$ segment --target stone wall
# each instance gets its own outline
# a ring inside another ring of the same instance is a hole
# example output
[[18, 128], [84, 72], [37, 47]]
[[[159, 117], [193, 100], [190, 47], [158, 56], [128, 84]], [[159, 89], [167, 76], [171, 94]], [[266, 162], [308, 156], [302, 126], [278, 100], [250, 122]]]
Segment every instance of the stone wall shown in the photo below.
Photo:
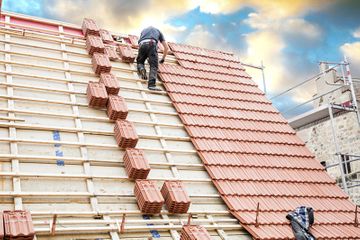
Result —
[[[335, 155], [336, 151], [332, 133], [331, 122], [329, 118], [318, 121], [294, 130], [296, 130], [298, 135], [306, 144], [320, 162], [325, 161], [327, 166], [334, 163], [338, 163], [339, 159]], [[357, 119], [356, 114], [352, 112], [346, 112], [341, 114], [337, 114], [334, 119], [336, 127], [337, 136], [340, 153], [347, 154], [360, 155], [360, 128]], [[351, 178], [354, 179], [360, 180], [360, 160], [351, 163]], [[349, 193], [352, 199], [358, 204], [360, 204], [360, 186], [358, 187], [349, 188]], [[340, 173], [338, 165], [337, 167], [331, 168], [327, 170], [331, 177], [340, 181]]]

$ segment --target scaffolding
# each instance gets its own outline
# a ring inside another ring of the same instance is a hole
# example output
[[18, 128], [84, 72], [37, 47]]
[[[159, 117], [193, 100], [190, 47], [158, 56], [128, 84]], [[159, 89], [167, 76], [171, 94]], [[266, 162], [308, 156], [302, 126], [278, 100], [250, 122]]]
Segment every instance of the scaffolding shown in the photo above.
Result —
[[[335, 147], [335, 151], [334, 156], [339, 160], [335, 163], [324, 167], [327, 170], [333, 168], [339, 168], [340, 172], [341, 183], [340, 185], [346, 193], [349, 193], [349, 188], [357, 187], [360, 186], [360, 181], [351, 177], [349, 173], [348, 164], [360, 160], [360, 155], [352, 154], [342, 153], [339, 144], [339, 140], [336, 128], [336, 124], [334, 118], [335, 115], [343, 112], [353, 112], [356, 116], [357, 122], [360, 128], [360, 118], [359, 109], [354, 84], [358, 80], [353, 80], [350, 69], [350, 64], [347, 60], [346, 56], [344, 56], [344, 60], [340, 62], [333, 62], [321, 61], [320, 65], [327, 66], [317, 74], [294, 86], [270, 98], [272, 101], [293, 91], [313, 81], [317, 81], [321, 78], [325, 79], [325, 84], [331, 87], [329, 90], [314, 96], [310, 99], [282, 111], [284, 115], [286, 115], [304, 106], [308, 106], [316, 101], [319, 101], [319, 106], [315, 106], [314, 109], [307, 111], [289, 119], [289, 123], [293, 128], [297, 128], [325, 118], [329, 117], [331, 126], [332, 140]], [[345, 88], [350, 91], [350, 100], [348, 101], [337, 103], [332, 99], [332, 94]], [[326, 76], [330, 71], [339, 72], [341, 76], [336, 76], [337, 80], [332, 83], [326, 80]], [[321, 99], [325, 99], [327, 98], [328, 104], [320, 105]]]

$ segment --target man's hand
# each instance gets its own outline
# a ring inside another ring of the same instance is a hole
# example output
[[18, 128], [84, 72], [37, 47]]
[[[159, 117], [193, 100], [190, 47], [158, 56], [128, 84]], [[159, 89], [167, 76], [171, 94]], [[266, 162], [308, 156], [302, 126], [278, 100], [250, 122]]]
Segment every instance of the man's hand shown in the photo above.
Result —
[[163, 64], [165, 60], [163, 57], [159, 62], [161, 64]]

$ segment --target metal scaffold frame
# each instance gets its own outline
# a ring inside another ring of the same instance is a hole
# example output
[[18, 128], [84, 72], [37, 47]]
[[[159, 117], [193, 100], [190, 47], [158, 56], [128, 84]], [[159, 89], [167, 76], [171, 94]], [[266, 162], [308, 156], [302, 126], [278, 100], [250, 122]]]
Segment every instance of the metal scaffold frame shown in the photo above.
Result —
[[[354, 155], [341, 153], [341, 150], [339, 146], [338, 139], [334, 117], [336, 113], [347, 111], [350, 112], [354, 112], [359, 126], [360, 128], [360, 116], [358, 104], [356, 97], [353, 78], [351, 74], [350, 68], [350, 64], [344, 55], [344, 60], [340, 62], [333, 62], [321, 61], [320, 63], [328, 64], [333, 66], [328, 68], [300, 83], [270, 98], [272, 100], [284, 95], [312, 81], [320, 78], [330, 71], [340, 68], [341, 76], [339, 77], [342, 81], [339, 83], [332, 83], [326, 82], [326, 84], [334, 86], [335, 88], [322, 94], [316, 96], [306, 101], [288, 109], [284, 110], [283, 113], [287, 113], [292, 111], [321, 98], [325, 97], [346, 86], [350, 89], [351, 102], [351, 106], [347, 106], [336, 104], [332, 102], [327, 105], [327, 109], [323, 108], [324, 111], [328, 110], [328, 115], [330, 120], [332, 136], [333, 143], [335, 147], [335, 151], [334, 155], [339, 159], [337, 163], [326, 166], [325, 169], [331, 169], [329, 168], [339, 167], [340, 170], [341, 186], [346, 193], [349, 193], [349, 186], [351, 183], [351, 187], [355, 187], [360, 186], [360, 181], [354, 181], [358, 184], [352, 185], [353, 181], [347, 177], [347, 169], [344, 169], [344, 164], [346, 168], [347, 163], [354, 162], [360, 160], [360, 155]], [[342, 159], [342, 156], [349, 156], [353, 159]], [[316, 109], [309, 112], [316, 113]], [[324, 114], [320, 117], [323, 118]], [[307, 124], [311, 122], [307, 122]]]

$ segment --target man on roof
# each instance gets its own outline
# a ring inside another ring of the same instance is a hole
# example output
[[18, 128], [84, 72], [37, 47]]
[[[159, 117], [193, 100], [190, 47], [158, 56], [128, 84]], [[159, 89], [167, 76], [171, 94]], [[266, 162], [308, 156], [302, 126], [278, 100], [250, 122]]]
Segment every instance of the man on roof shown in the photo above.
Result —
[[[139, 45], [139, 49], [137, 59], [137, 67], [138, 73], [142, 79], [147, 80], [147, 75], [146, 70], [144, 64], [147, 58], [150, 66], [150, 70], [148, 84], [148, 90], [160, 91], [162, 90], [156, 87], [156, 83], [158, 67], [158, 63], [163, 64], [169, 48], [162, 33], [156, 28], [151, 26], [144, 29], [141, 34], [139, 41], [138, 40]], [[159, 41], [162, 44], [164, 48], [162, 59], [159, 62], [158, 59], [157, 47]]]

